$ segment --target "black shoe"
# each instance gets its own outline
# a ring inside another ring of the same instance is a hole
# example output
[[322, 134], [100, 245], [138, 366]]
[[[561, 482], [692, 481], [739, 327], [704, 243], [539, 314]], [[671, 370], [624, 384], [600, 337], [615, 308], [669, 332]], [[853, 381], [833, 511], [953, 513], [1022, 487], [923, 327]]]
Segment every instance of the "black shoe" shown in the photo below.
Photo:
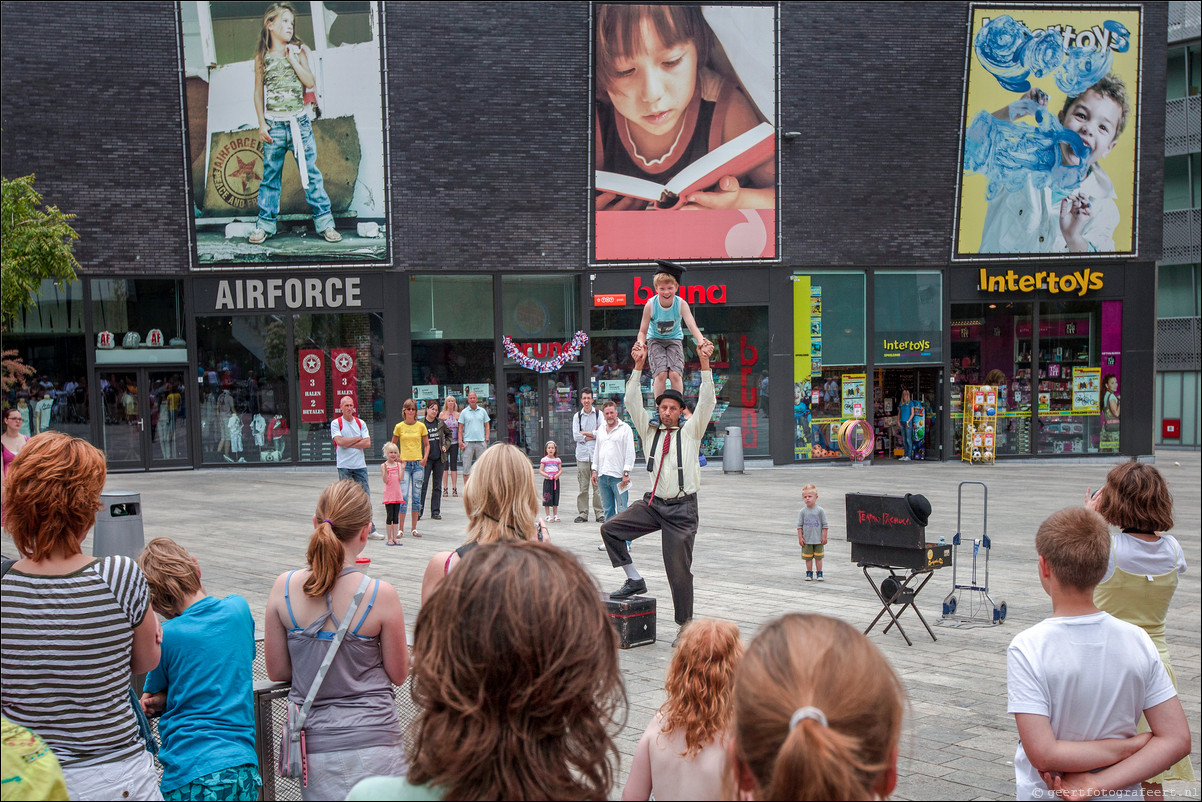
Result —
[[638, 594], [647, 592], [647, 586], [645, 580], [641, 579], [637, 580], [627, 579], [623, 586], [616, 591], [609, 594], [611, 599], [625, 599]]
[[574, 520], [575, 523], [582, 523], [587, 522], [588, 518], [587, 513], [582, 515], [578, 515]]
[[439, 513], [433, 513], [432, 516], [432, 520], [441, 520], [442, 518], [441, 514]]

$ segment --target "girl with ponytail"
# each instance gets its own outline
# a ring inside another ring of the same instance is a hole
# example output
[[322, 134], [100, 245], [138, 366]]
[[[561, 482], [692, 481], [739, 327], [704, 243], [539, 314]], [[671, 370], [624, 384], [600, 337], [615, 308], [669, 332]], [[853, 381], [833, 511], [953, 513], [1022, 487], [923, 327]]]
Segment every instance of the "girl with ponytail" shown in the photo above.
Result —
[[731, 749], [733, 779], [741, 798], [784, 800], [854, 800], [887, 798], [896, 786], [898, 749], [904, 706], [904, 689], [887, 660], [863, 634], [840, 620], [819, 615], [789, 614], [766, 625], [747, 649], [735, 682], [733, 743]]
[[[302, 789], [302, 799], [343, 799], [357, 781], [371, 775], [403, 776], [406, 772], [400, 723], [395, 704], [393, 685], [403, 684], [409, 670], [404, 617], [398, 594], [391, 585], [378, 579], [369, 583], [313, 704], [304, 727], [308, 765], [308, 786]], [[265, 620], [265, 655], [268, 678], [275, 681], [291, 681], [289, 703], [303, 704], [340, 621], [347, 611], [362, 580], [356, 559], [365, 547], [371, 527], [370, 498], [354, 480], [344, 480], [327, 487], [319, 499], [307, 552], [308, 566], [281, 574], [271, 590]]]

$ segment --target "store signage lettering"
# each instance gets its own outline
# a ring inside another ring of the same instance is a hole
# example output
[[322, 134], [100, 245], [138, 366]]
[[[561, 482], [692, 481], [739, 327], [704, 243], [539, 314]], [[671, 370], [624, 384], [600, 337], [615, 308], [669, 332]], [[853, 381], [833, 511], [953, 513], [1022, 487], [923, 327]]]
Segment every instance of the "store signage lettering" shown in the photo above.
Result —
[[[678, 295], [690, 304], [725, 304], [727, 300], [727, 284], [705, 286], [701, 285], [679, 286]], [[644, 303], [655, 295], [654, 285], [643, 285], [641, 277], [635, 276], [633, 282], [633, 296], [636, 303]]]
[[324, 423], [327, 418], [327, 408], [325, 358], [325, 351], [305, 349], [298, 353], [298, 379], [300, 387], [301, 411], [301, 421], [308, 423]]
[[896, 340], [882, 340], [882, 345], [884, 350], [894, 352], [927, 351], [931, 348], [931, 340], [921, 340], [917, 341], [909, 340], [904, 341]]
[[743, 441], [745, 448], [758, 448], [758, 388], [753, 374], [755, 366], [758, 362], [758, 350], [755, 346], [748, 344], [746, 335], [740, 335], [739, 349], [740, 377], [742, 386], [741, 401], [744, 408], [742, 412]]
[[594, 294], [594, 307], [621, 307], [626, 305], [627, 301], [627, 294]]
[[986, 268], [980, 268], [979, 289], [984, 292], [1030, 292], [1047, 289], [1052, 294], [1064, 293], [1082, 296], [1089, 290], [1101, 290], [1104, 285], [1104, 273], [1088, 268], [1070, 273], [1059, 273], [1052, 271], [1041, 271], [1026, 275], [1019, 275], [1013, 270], [1008, 270], [1003, 274], [990, 275]]
[[571, 342], [549, 342], [537, 343], [528, 342], [524, 343], [516, 343], [515, 346], [519, 352], [533, 358], [543, 359], [556, 357], [569, 350], [571, 346]]
[[333, 277], [325, 279], [315, 278], [221, 280], [218, 285], [215, 310], [241, 311], [258, 309], [274, 310], [285, 306], [290, 309], [355, 308], [362, 306], [360, 281], [358, 277]]

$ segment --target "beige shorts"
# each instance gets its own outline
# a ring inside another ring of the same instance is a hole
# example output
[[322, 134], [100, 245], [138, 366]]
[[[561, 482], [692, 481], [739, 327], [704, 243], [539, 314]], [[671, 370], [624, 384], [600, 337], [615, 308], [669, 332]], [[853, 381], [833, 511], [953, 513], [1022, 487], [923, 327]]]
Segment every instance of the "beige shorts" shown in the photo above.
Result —
[[653, 377], [665, 373], [674, 373], [683, 376], [684, 355], [683, 350], [683, 339], [665, 339], [649, 338], [647, 342], [649, 367]]

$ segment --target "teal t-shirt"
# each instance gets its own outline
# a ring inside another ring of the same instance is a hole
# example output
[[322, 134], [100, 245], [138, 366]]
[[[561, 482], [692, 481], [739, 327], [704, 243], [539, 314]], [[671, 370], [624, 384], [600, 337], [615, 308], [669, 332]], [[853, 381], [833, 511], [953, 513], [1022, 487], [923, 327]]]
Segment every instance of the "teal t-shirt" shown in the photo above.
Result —
[[462, 429], [463, 442], [483, 442], [485, 438], [485, 424], [490, 421], [490, 416], [483, 406], [478, 406], [474, 411], [469, 406], [459, 411], [459, 422]]
[[184, 786], [195, 779], [231, 767], [257, 764], [254, 743], [253, 686], [252, 666], [255, 653], [254, 622], [246, 599], [234, 594], [221, 599], [210, 596], [195, 603], [177, 617], [164, 622], [160, 663], [145, 679], [144, 693], [167, 692], [166, 708], [158, 723], [162, 747], [158, 756], [163, 768], [161, 789], [165, 792]]

